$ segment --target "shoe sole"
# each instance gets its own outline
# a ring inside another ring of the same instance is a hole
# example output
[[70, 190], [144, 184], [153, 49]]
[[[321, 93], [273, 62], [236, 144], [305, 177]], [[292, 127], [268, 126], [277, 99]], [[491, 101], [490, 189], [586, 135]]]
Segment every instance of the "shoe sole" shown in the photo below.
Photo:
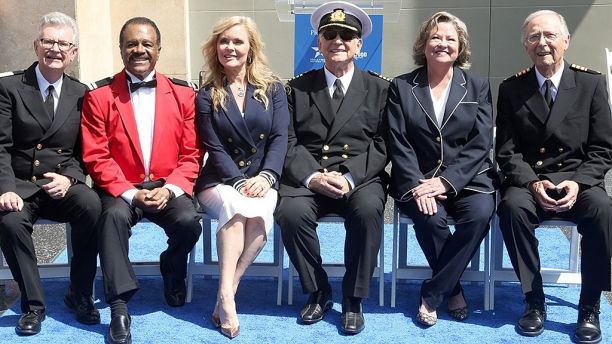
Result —
[[544, 328], [540, 329], [541, 330], [531, 332], [522, 330], [520, 327], [517, 327], [519, 334], [524, 336], [531, 337], [535, 337], [540, 335], [544, 332]]
[[18, 330], [20, 329], [15, 328], [15, 331], [17, 335], [22, 336], [30, 336], [38, 334], [40, 331], [22, 330]]
[[601, 342], [603, 337], [604, 336], [600, 336], [600, 338], [596, 340], [587, 341], [583, 341], [579, 340], [575, 337], [573, 337], [573, 342], [579, 344], [596, 344]]
[[[131, 333], [130, 334], [126, 339], [125, 341], [120, 344], [132, 344], [132, 340]], [[107, 344], [117, 344], [117, 342], [114, 342], [110, 341], [105, 335], [105, 339], [104, 343]]]
[[[308, 325], [316, 323], [322, 320], [324, 316], [321, 316], [321, 317], [317, 319], [308, 320], [302, 319], [300, 316], [300, 323], [303, 324]], [[330, 301], [326, 302], [325, 306], [323, 309], [323, 314], [328, 311], [333, 307], [333, 301], [329, 300]]]

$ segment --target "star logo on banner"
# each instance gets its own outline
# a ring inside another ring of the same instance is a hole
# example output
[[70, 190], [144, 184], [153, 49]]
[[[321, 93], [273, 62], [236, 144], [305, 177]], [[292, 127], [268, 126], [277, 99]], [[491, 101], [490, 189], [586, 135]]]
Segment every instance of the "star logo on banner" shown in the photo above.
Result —
[[320, 56], [322, 56], [322, 54], [320, 52], [318, 47], [311, 47], [311, 50], [312, 48], [315, 52], [315, 54], [314, 58], [316, 58]]

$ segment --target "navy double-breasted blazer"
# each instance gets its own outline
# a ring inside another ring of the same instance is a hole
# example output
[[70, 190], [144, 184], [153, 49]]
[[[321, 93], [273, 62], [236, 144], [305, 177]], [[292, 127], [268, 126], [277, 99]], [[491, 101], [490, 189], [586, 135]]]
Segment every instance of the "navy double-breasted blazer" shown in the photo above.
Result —
[[493, 141], [493, 124], [491, 98], [489, 83], [485, 78], [475, 76], [455, 66], [441, 126], [437, 122], [430, 94], [426, 67], [422, 67], [395, 78], [390, 87], [387, 108], [388, 139], [389, 153], [392, 163], [390, 194], [394, 199], [405, 201], [412, 198], [411, 190], [419, 185], [419, 179], [441, 177], [451, 185], [450, 195], [455, 195], [463, 190], [471, 190], [476, 192], [491, 193], [495, 191], [496, 175], [490, 155]]
[[[225, 87], [228, 94], [225, 108], [213, 109], [211, 97], [211, 86], [205, 86], [198, 93], [196, 100], [196, 125], [203, 147], [208, 152], [208, 157], [196, 182], [195, 189], [196, 193], [221, 183], [230, 184], [241, 178], [249, 178], [257, 175], [260, 171], [265, 170], [273, 172], [280, 179], [287, 150], [289, 118], [286, 93], [283, 86], [280, 82], [271, 86], [267, 95], [269, 102], [267, 107], [254, 97], [254, 89], [251, 85], [247, 86], [245, 111], [244, 118], [239, 108], [232, 96], [229, 86]], [[278, 189], [278, 181], [273, 187]]]

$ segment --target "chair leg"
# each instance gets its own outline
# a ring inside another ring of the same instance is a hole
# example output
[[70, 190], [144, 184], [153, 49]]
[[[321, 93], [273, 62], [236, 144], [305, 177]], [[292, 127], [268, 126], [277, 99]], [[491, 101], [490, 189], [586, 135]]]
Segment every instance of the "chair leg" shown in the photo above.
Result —
[[293, 303], [293, 283], [294, 267], [292, 263], [290, 261], [289, 265], [288, 274], [288, 305], [292, 305]]
[[277, 285], [277, 305], [282, 305], [283, 280], [284, 258], [284, 247], [281, 239], [279, 234], [281, 229], [277, 226], [274, 227], [275, 233], [274, 239], [275, 241], [275, 253], [278, 266]]
[[379, 280], [379, 306], [384, 306], [384, 265], [385, 267], [384, 260], [384, 241], [385, 233], [384, 228], [385, 228], [384, 224], [384, 220], [382, 224], [381, 222], [382, 228], [382, 235], [380, 248], [379, 253], [379, 272], [378, 276]]
[[392, 274], [391, 278], [392, 282], [391, 289], [391, 299], [390, 303], [392, 308], [394, 308], [396, 304], [396, 297], [397, 277], [398, 255], [398, 243], [399, 219], [399, 210], [396, 205], [394, 210], [393, 223], [393, 229], [392, 266]]
[[195, 266], [195, 259], [197, 252], [197, 247], [196, 249], [197, 244], [194, 244], [194, 245], [190, 253], [189, 253], [187, 269], [187, 285], [186, 302], [189, 303], [191, 302], [193, 293], [193, 276], [195, 272], [194, 270]]

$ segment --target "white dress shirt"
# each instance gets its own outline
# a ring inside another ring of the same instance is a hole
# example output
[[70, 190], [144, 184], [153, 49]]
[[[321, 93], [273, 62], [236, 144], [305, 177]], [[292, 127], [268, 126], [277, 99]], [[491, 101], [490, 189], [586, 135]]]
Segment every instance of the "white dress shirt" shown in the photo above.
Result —
[[54, 100], [54, 112], [56, 112], [58, 107], [59, 99], [63, 82], [63, 77], [60, 77], [57, 81], [53, 83], [49, 83], [42, 74], [39, 68], [39, 64], [35, 68], [35, 72], [39, 88], [42, 98], [43, 102], [45, 101], [48, 95], [47, 89], [52, 84], [55, 90], [52, 92]]

